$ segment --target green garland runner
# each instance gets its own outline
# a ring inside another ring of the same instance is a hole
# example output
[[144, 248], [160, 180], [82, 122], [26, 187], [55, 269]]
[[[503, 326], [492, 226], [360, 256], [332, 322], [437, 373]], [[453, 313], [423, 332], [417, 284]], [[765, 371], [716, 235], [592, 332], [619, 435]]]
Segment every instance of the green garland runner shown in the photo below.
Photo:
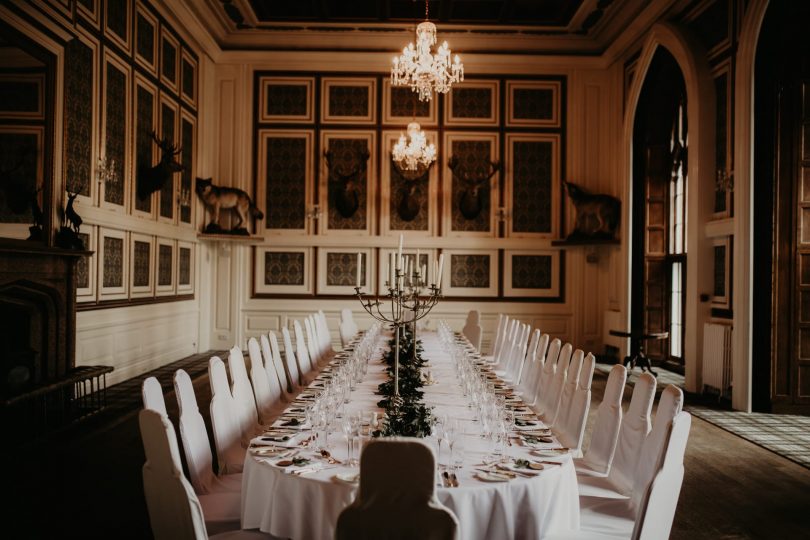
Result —
[[[389, 380], [379, 385], [377, 394], [385, 396], [377, 405], [386, 410], [386, 419], [381, 429], [374, 432], [374, 436], [397, 436], [426, 437], [431, 434], [433, 422], [432, 409], [424, 405], [422, 388], [423, 384], [420, 368], [426, 363], [421, 354], [423, 350], [420, 340], [414, 340], [412, 331], [406, 327], [400, 329], [399, 393], [403, 403], [399, 409], [399, 414], [392, 414], [392, 399], [394, 391], [395, 337], [389, 341], [389, 351], [383, 356], [383, 361], [387, 366]], [[416, 355], [412, 354], [416, 346]]]

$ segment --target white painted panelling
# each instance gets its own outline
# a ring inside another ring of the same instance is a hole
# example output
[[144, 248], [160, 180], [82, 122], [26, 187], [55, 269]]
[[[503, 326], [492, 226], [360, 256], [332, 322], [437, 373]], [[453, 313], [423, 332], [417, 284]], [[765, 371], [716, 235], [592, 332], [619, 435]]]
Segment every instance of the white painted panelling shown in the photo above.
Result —
[[174, 302], [79, 312], [77, 318], [76, 365], [106, 365], [114, 367], [114, 371], [106, 378], [109, 386], [198, 352], [198, 328], [199, 308], [195, 300], [180, 302]]

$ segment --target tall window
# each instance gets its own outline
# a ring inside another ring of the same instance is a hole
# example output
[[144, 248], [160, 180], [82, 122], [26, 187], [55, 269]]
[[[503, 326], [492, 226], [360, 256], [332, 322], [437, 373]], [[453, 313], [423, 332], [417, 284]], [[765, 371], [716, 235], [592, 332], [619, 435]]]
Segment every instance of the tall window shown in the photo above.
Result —
[[670, 307], [669, 311], [670, 355], [671, 359], [678, 362], [683, 362], [683, 341], [686, 255], [687, 249], [685, 230], [687, 217], [686, 205], [687, 181], [686, 160], [688, 144], [685, 104], [680, 102], [673, 125], [670, 146], [672, 157], [672, 173], [669, 185], [669, 216], [668, 255], [666, 259], [670, 277]]

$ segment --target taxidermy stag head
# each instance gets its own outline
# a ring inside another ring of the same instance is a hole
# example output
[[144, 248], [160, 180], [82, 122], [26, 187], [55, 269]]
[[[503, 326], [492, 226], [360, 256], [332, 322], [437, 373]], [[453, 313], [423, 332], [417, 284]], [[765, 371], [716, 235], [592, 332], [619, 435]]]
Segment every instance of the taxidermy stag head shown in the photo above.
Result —
[[448, 160], [448, 165], [453, 175], [461, 182], [462, 186], [460, 194], [459, 209], [464, 218], [470, 220], [476, 219], [480, 214], [484, 207], [484, 192], [482, 188], [489, 187], [489, 181], [500, 169], [500, 165], [499, 161], [487, 161], [490, 170], [484, 174], [479, 173], [475, 174], [460, 167], [459, 162], [457, 157], [453, 156]]
[[421, 202], [418, 196], [421, 187], [425, 182], [427, 178], [426, 174], [423, 178], [407, 181], [405, 185], [400, 192], [400, 200], [397, 209], [399, 215], [402, 220], [406, 222], [413, 221], [419, 213], [421, 208]]
[[153, 129], [149, 134], [161, 150], [161, 156], [158, 164], [151, 167], [147, 167], [138, 171], [138, 179], [137, 194], [139, 199], [144, 200], [152, 193], [161, 189], [171, 178], [174, 173], [184, 170], [183, 165], [176, 161], [176, 156], [182, 152], [182, 147], [178, 148], [176, 144], [169, 141], [168, 137], [159, 139]]
[[330, 197], [340, 215], [345, 218], [350, 218], [355, 214], [359, 207], [360, 178], [366, 170], [368, 160], [370, 155], [367, 149], [363, 149], [354, 164], [348, 171], [342, 166], [334, 165], [331, 149], [324, 153], [328, 169], [329, 187]]

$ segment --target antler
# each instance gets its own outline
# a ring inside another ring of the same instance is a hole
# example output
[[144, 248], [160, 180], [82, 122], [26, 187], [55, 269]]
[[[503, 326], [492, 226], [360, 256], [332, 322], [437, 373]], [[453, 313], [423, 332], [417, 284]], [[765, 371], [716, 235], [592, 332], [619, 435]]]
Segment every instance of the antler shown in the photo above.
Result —
[[174, 143], [169, 142], [168, 137], [163, 138], [159, 138], [154, 130], [150, 130], [150, 135], [156, 144], [165, 152], [169, 152], [174, 155], [179, 155], [182, 151], [182, 146], [179, 147]]
[[330, 174], [337, 176], [341, 181], [345, 181], [365, 170], [367, 162], [370, 156], [369, 151], [365, 148], [360, 154], [360, 160], [352, 170], [346, 173], [343, 166], [333, 166], [332, 161], [332, 150], [326, 150], [324, 154]]
[[459, 167], [459, 159], [455, 156], [451, 156], [448, 161], [448, 167], [451, 171], [453, 175], [467, 183], [479, 184], [487, 181], [500, 170], [500, 162], [497, 160], [493, 161], [487, 160], [491, 170], [485, 175], [480, 175], [472, 176], [470, 172]]

